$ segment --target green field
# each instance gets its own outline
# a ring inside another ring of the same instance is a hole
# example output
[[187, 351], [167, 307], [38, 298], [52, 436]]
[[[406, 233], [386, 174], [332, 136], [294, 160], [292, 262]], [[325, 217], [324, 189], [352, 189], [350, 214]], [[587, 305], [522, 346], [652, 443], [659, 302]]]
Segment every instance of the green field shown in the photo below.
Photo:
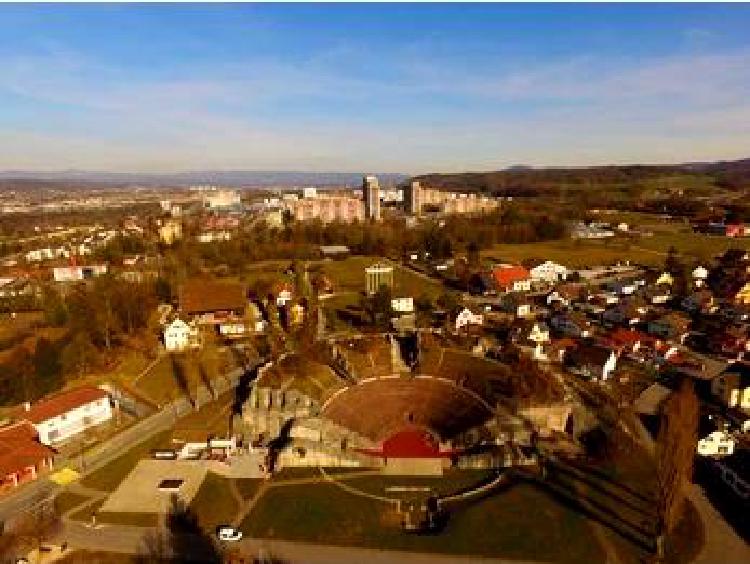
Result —
[[618, 237], [608, 241], [564, 239], [553, 241], [519, 244], [499, 244], [481, 253], [485, 258], [493, 261], [518, 263], [531, 258], [554, 261], [573, 268], [579, 268], [603, 265], [610, 265], [620, 262], [630, 261], [635, 264], [658, 266], [663, 264], [668, 250], [672, 246], [690, 262], [704, 262], [732, 247], [738, 247], [750, 250], [750, 239], [736, 240], [720, 237], [697, 234], [674, 225], [666, 227], [660, 226], [661, 230], [653, 230], [654, 236], [637, 238], [629, 240]]
[[[433, 535], [408, 535], [401, 531], [389, 505], [349, 494], [332, 484], [303, 485], [271, 488], [261, 499], [241, 527], [246, 534], [267, 538], [278, 538], [331, 544], [364, 546], [391, 549], [490, 556], [518, 559], [564, 562], [604, 562], [604, 553], [592, 534], [589, 522], [576, 511], [558, 503], [532, 485], [522, 483], [453, 512], [443, 532]], [[359, 480], [366, 480], [372, 486], [377, 478], [348, 479], [347, 484], [356, 485]]]
[[238, 508], [238, 504], [231, 491], [229, 480], [208, 471], [205, 479], [190, 505], [190, 509], [196, 513], [200, 525], [207, 531], [211, 531], [218, 525], [231, 522]]
[[128, 451], [85, 477], [81, 482], [84, 486], [103, 491], [113, 492], [119, 484], [133, 469], [141, 459], [147, 457], [152, 449], [168, 446], [172, 431], [164, 431], [136, 445]]

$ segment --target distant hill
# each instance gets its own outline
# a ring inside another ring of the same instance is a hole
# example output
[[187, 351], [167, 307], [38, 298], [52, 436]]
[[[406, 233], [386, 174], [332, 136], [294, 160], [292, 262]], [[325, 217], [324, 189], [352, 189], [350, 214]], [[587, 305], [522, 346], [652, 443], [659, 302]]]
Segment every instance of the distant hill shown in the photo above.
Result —
[[572, 192], [589, 192], [606, 191], [610, 196], [618, 193], [625, 197], [678, 190], [697, 193], [708, 193], [716, 189], [738, 191], [750, 189], [750, 159], [710, 163], [689, 163], [674, 165], [622, 165], [568, 168], [532, 168], [518, 165], [501, 171], [419, 175], [412, 178], [429, 186], [455, 191], [477, 192], [507, 196], [539, 196], [551, 194], [559, 195], [562, 190]]
[[[360, 185], [363, 174], [359, 173], [337, 172], [269, 171], [196, 171], [160, 174], [152, 173], [126, 173], [67, 170], [47, 172], [23, 171], [0, 171], [0, 180], [29, 181], [47, 182], [125, 185], [164, 186], [186, 186], [198, 184], [212, 184], [241, 187], [299, 186], [311, 185], [323, 186]], [[395, 173], [375, 173], [383, 184], [394, 184], [407, 179], [406, 175]], [[23, 190], [23, 182], [19, 182], [19, 188]]]

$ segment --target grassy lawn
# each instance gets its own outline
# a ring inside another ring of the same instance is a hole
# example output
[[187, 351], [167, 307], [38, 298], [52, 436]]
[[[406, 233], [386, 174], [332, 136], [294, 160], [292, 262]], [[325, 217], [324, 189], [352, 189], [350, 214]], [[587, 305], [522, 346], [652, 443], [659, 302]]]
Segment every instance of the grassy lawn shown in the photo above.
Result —
[[61, 515], [82, 504], [90, 499], [89, 497], [82, 495], [64, 491], [56, 497], [54, 502], [57, 513]]
[[189, 507], [197, 514], [201, 526], [207, 531], [211, 531], [218, 525], [227, 523], [231, 521], [238, 509], [237, 502], [231, 492], [229, 480], [213, 473], [209, 472]]
[[221, 396], [215, 401], [205, 405], [197, 411], [193, 411], [179, 419], [175, 424], [174, 429], [179, 430], [198, 430], [222, 436], [227, 435], [229, 417], [232, 404], [234, 400], [234, 393], [230, 390]]
[[506, 262], [519, 263], [526, 259], [535, 258], [554, 261], [572, 268], [580, 268], [590, 266], [609, 265], [628, 260], [635, 263], [651, 265], [663, 264], [665, 258], [659, 254], [649, 250], [642, 250], [635, 248], [635, 243], [629, 245], [614, 241], [607, 243], [600, 241], [561, 239], [561, 240], [521, 244], [499, 244], [481, 253], [484, 257], [499, 262]]
[[[363, 292], [365, 287], [365, 268], [377, 262], [387, 262], [379, 257], [372, 257], [354, 256], [342, 260], [324, 261], [317, 263], [320, 270], [330, 278], [334, 286], [334, 292]], [[394, 296], [411, 296], [416, 297], [424, 293], [434, 297], [441, 294], [444, 290], [442, 285], [434, 281], [427, 281], [409, 270], [392, 263], [394, 267], [394, 287], [393, 292]], [[358, 296], [354, 296], [355, 303], [358, 303]]]
[[592, 535], [588, 521], [577, 512], [554, 501], [544, 493], [529, 484], [519, 483], [502, 492], [461, 508], [452, 514], [445, 529], [437, 535], [410, 535], [402, 533], [387, 505], [349, 494], [332, 484], [303, 485], [273, 488], [261, 499], [241, 527], [246, 534], [269, 538], [278, 538], [344, 545], [355, 545], [392, 549], [491, 556], [519, 559], [564, 562], [600, 562], [605, 560], [604, 553]]
[[109, 492], [114, 491], [119, 484], [132, 470], [141, 459], [147, 457], [152, 449], [165, 447], [169, 445], [171, 431], [164, 431], [136, 445], [128, 451], [104, 466], [85, 477], [82, 481], [82, 485], [95, 489]]
[[248, 500], [252, 498], [256, 493], [264, 481], [260, 479], [247, 479], [241, 479], [235, 480], [237, 488], [241, 495], [243, 499]]
[[[56, 562], [63, 564], [78, 564], [85, 562], [88, 564], [133, 564], [140, 561], [137, 557], [133, 555], [95, 551], [76, 550], [67, 554]], [[161, 562], [167, 563], [172, 562], [171, 560], [162, 560]], [[159, 562], [152, 559], [151, 557], [150, 562]]]

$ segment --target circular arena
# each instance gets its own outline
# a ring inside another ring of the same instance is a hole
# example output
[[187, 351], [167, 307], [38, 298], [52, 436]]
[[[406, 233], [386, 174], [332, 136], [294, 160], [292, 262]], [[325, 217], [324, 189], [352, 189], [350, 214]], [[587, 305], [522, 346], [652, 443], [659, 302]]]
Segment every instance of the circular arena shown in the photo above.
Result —
[[322, 406], [322, 416], [344, 427], [352, 430], [378, 443], [405, 429], [422, 429], [436, 434], [439, 439], [444, 440], [483, 423], [492, 416], [493, 409], [482, 397], [450, 380], [424, 375], [409, 377], [397, 375], [364, 380], [340, 390], [329, 398]]

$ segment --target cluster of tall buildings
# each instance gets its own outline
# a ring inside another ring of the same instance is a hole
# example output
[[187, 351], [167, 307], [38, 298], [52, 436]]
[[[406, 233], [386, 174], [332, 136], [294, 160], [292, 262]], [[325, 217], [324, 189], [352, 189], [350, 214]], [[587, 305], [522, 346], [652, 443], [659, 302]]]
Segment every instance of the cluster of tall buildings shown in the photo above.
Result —
[[499, 208], [499, 199], [472, 193], [458, 193], [422, 187], [418, 181], [414, 181], [407, 187], [404, 199], [407, 214], [419, 216], [427, 210], [451, 214], [463, 214], [486, 213]]
[[[285, 200], [284, 205], [298, 221], [318, 219], [326, 223], [336, 221], [348, 223], [355, 221], [380, 221], [382, 217], [383, 191], [376, 176], [369, 175], [363, 177], [361, 198], [352, 195], [330, 194], [323, 195], [310, 190], [303, 193], [303, 197]], [[426, 212], [432, 212], [448, 214], [463, 214], [486, 213], [499, 207], [499, 199], [473, 194], [458, 193], [422, 187], [419, 182], [414, 181], [403, 190], [403, 204], [397, 204], [407, 215], [418, 216]]]

